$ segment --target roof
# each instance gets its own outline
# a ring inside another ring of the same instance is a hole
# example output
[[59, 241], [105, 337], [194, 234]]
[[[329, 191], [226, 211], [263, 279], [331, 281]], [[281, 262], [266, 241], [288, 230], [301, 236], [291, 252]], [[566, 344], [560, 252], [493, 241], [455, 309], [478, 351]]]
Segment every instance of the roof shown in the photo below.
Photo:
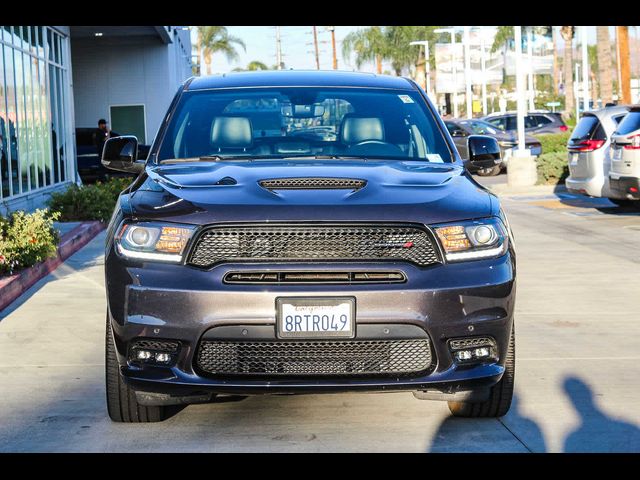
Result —
[[587, 114], [596, 116], [600, 118], [603, 118], [607, 116], [611, 116], [629, 111], [629, 110], [633, 109], [633, 105], [619, 105], [617, 106], [605, 107], [600, 109], [583, 112], [583, 114]]
[[298, 86], [317, 86], [381, 88], [413, 90], [416, 88], [406, 78], [357, 72], [335, 71], [321, 71], [281, 70], [273, 71], [233, 72], [219, 75], [196, 77], [188, 84], [186, 90], [199, 90], [221, 88]]

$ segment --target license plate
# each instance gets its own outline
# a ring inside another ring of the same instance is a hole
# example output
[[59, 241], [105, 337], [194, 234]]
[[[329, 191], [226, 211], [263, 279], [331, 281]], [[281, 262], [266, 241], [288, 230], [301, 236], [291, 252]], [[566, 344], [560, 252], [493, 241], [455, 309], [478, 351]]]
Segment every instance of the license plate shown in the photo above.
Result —
[[293, 338], [344, 337], [353, 338], [355, 333], [354, 325], [355, 321], [355, 297], [302, 297], [288, 298], [278, 297], [276, 301], [276, 318], [278, 338]]
[[614, 149], [613, 150], [613, 154], [612, 156], [614, 160], [620, 160], [622, 156], [622, 149], [620, 148], [616, 148]]
[[579, 156], [580, 155], [576, 153], [572, 153], [570, 157], [570, 164], [572, 165], [576, 165], [578, 161]]

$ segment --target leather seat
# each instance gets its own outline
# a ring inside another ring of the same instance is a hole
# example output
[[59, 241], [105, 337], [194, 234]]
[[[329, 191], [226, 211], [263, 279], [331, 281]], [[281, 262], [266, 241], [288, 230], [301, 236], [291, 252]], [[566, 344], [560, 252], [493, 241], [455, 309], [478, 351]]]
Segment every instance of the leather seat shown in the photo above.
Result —
[[243, 153], [259, 155], [270, 154], [270, 149], [265, 145], [254, 147], [253, 131], [250, 118], [238, 116], [219, 116], [214, 118], [211, 125], [210, 142], [212, 147], [219, 153]]
[[341, 126], [341, 135], [340, 133], [341, 142], [346, 145], [353, 145], [364, 141], [371, 140], [384, 141], [385, 139], [383, 122], [381, 118], [377, 117], [366, 117], [347, 114], [343, 119]]

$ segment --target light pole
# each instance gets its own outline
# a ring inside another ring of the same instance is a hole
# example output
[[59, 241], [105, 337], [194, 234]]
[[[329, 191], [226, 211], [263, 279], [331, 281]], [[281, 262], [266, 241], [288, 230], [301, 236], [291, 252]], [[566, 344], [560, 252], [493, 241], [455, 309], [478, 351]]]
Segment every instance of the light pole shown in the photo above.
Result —
[[483, 27], [479, 27], [480, 36], [481, 56], [481, 62], [482, 82], [481, 86], [482, 90], [482, 102], [483, 116], [487, 116], [487, 107], [486, 70], [485, 45], [484, 31]]
[[515, 40], [516, 66], [516, 84], [517, 106], [517, 126], [518, 148], [519, 155], [524, 156], [528, 156], [528, 151], [525, 147], [525, 135], [524, 118], [526, 114], [525, 109], [524, 88], [522, 62], [522, 26], [514, 26]]
[[532, 41], [533, 39], [532, 28], [530, 25], [527, 29], [527, 45], [528, 67], [528, 86], [527, 90], [528, 96], [528, 107], [530, 111], [535, 109], [534, 100], [534, 84], [533, 61], [533, 48]]
[[466, 110], [467, 118], [470, 119], [473, 117], [472, 110], [471, 77], [470, 72], [470, 56], [469, 27], [464, 25], [463, 30], [464, 53], [465, 69], [465, 88]]
[[430, 54], [428, 41], [414, 41], [409, 43], [412, 45], [422, 45], [425, 47], [426, 69], [426, 92], [428, 96], [432, 96], [431, 90], [430, 73], [430, 63], [429, 58]]
[[577, 63], [575, 65], [575, 80], [572, 84], [572, 88], [574, 89], [574, 97], [578, 100], [575, 102], [576, 106], [576, 122], [579, 118], [580, 106], [580, 103], [578, 93], [579, 93], [578, 88], [579, 83], [578, 82], [579, 77], [580, 65], [581, 64]]
[[444, 28], [442, 29], [435, 29], [433, 33], [447, 33], [451, 35], [452, 55], [451, 53], [452, 58], [453, 86], [454, 117], [458, 117], [457, 85], [456, 53], [455, 28]]

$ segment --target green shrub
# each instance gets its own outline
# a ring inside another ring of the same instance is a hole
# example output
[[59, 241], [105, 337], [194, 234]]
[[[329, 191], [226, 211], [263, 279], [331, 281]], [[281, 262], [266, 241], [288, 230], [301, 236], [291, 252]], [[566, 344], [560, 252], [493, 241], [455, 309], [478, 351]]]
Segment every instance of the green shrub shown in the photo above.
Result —
[[104, 183], [98, 181], [94, 184], [78, 186], [73, 185], [63, 192], [54, 192], [49, 201], [49, 208], [54, 211], [60, 212], [62, 221], [98, 220], [104, 222], [109, 220], [115, 207], [118, 196], [131, 182], [131, 178], [114, 178]]
[[550, 153], [544, 153], [536, 159], [538, 179], [537, 184], [563, 184], [569, 174], [568, 167], [567, 156], [566, 152], [552, 152]]
[[542, 154], [552, 153], [557, 152], [561, 152], [566, 153], [566, 149], [567, 143], [570, 137], [570, 132], [555, 134], [540, 134], [535, 137], [540, 141], [542, 148]]
[[60, 217], [58, 212], [51, 213], [45, 210], [38, 209], [33, 213], [26, 213], [22, 211], [14, 212], [8, 219], [0, 218], [0, 274], [11, 274], [17, 270], [29, 267], [48, 258], [56, 256], [59, 237], [58, 232], [53, 226], [53, 222]]

